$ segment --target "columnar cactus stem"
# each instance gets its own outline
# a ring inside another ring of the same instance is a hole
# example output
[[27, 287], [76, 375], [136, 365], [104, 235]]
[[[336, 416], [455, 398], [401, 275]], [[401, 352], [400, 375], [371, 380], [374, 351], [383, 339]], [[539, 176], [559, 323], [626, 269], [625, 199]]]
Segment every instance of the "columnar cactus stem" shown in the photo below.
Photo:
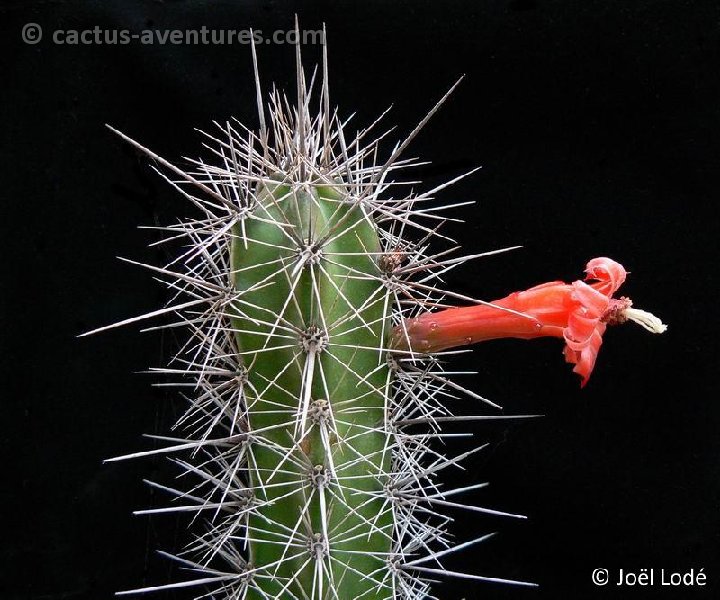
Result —
[[389, 330], [389, 313], [381, 295], [371, 300], [380, 273], [376, 260], [380, 253], [380, 239], [360, 204], [353, 202], [341, 187], [318, 182], [280, 180], [276, 182], [263, 182], [253, 210], [263, 218], [235, 225], [231, 253], [231, 267], [240, 301], [232, 306], [231, 319], [243, 363], [248, 366], [245, 399], [248, 408], [246, 428], [253, 434], [248, 482], [265, 509], [249, 518], [250, 560], [254, 565], [278, 564], [275, 580], [261, 584], [265, 593], [273, 595], [311, 590], [327, 581], [341, 597], [360, 596], [371, 599], [387, 596], [371, 575], [384, 564], [392, 549], [392, 515], [382, 496], [392, 456], [383, 431], [387, 374], [381, 339], [383, 329]]
[[179, 555], [166, 555], [194, 572], [193, 579], [123, 593], [198, 586], [200, 598], [269, 600], [417, 600], [430, 597], [430, 584], [441, 576], [524, 585], [532, 584], [446, 570], [445, 556], [489, 539], [489, 534], [455, 544], [447, 532], [447, 508], [520, 518], [494, 509], [464, 504], [459, 494], [485, 486], [474, 481], [453, 490], [442, 485], [437, 475], [485, 447], [454, 456], [441, 455], [433, 441], [442, 436], [442, 422], [510, 418], [480, 411], [455, 418], [447, 401], [461, 394], [492, 409], [498, 406], [452, 380], [440, 362], [444, 349], [502, 335], [562, 335], [567, 343], [566, 355], [585, 379], [589, 376], [606, 322], [628, 318], [659, 328], [653, 317], [612, 300], [622, 266], [591, 263], [596, 284], [550, 284], [512, 295], [493, 306], [448, 309], [447, 299], [481, 303], [441, 287], [441, 275], [469, 260], [494, 253], [455, 257], [451, 249], [433, 250], [445, 207], [427, 203], [452, 181], [421, 194], [405, 194], [393, 179], [395, 171], [418, 163], [400, 158], [403, 151], [449, 95], [454, 85], [383, 162], [377, 162], [382, 134], [372, 138], [375, 125], [346, 138], [346, 126], [330, 108], [326, 47], [318, 113], [311, 117], [299, 46], [297, 50], [297, 101], [294, 107], [276, 91], [265, 106], [253, 47], [260, 130], [254, 134], [234, 121], [219, 126], [217, 135], [205, 134], [215, 163], [196, 160], [190, 170], [182, 170], [121, 133], [115, 132], [162, 167], [157, 171], [197, 209], [199, 216], [164, 228], [170, 239], [185, 242], [188, 248], [163, 268], [143, 264], [165, 283], [173, 296], [167, 307], [109, 327], [166, 315], [170, 320], [159, 327], [184, 327], [190, 335], [168, 368], [157, 369], [191, 392], [188, 409], [176, 424], [183, 437], [161, 438], [167, 446], [112, 460], [167, 453], [182, 471], [185, 489], [150, 483], [173, 497], [173, 506], [138, 513], [190, 512], [193, 526], [207, 525]]

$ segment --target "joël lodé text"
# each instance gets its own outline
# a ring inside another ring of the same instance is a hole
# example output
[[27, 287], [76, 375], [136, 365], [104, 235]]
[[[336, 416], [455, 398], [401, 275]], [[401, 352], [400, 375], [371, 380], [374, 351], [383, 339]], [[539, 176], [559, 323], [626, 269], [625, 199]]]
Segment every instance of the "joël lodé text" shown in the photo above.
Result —
[[692, 568], [685, 571], [678, 571], [671, 569], [642, 568], [637, 571], [632, 571], [621, 568], [618, 571], [618, 576], [615, 582], [616, 586], [652, 586], [656, 585], [663, 586], [688, 587], [695, 586], [705, 586], [707, 583], [707, 578], [703, 568], [698, 569]]

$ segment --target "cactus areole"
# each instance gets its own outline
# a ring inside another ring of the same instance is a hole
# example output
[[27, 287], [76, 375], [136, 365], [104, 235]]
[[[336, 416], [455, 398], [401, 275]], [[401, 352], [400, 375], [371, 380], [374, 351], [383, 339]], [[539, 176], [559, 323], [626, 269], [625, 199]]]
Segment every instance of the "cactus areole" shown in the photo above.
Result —
[[[632, 319], [654, 332], [665, 328], [659, 320], [612, 297], [626, 275], [622, 266], [609, 259], [595, 259], [587, 265], [591, 284], [552, 282], [489, 304], [443, 288], [441, 275], [469, 260], [495, 253], [455, 256], [456, 247], [433, 247], [448, 240], [438, 232], [446, 207], [433, 202], [435, 194], [455, 180], [423, 193], [412, 193], [394, 177], [398, 170], [418, 163], [401, 158], [403, 151], [453, 90], [454, 86], [382, 161], [376, 123], [352, 135], [329, 102], [327, 51], [324, 47], [319, 102], [309, 98], [298, 45], [296, 104], [275, 92], [264, 101], [253, 47], [259, 123], [256, 134], [232, 120], [205, 137], [214, 161], [196, 160], [190, 169], [181, 169], [124, 135], [115, 132], [155, 162], [159, 173], [197, 209], [197, 217], [164, 228], [168, 238], [183, 242], [184, 251], [165, 267], [143, 265], [166, 283], [172, 298], [166, 307], [109, 327], [165, 315], [160, 327], [185, 328], [189, 336], [167, 368], [157, 370], [176, 381], [189, 402], [171, 437], [161, 437], [161, 446], [111, 460], [165, 453], [182, 470], [176, 484], [149, 483], [173, 499], [168, 507], [137, 512], [188, 514], [189, 544], [178, 552], [164, 553], [194, 574], [179, 581], [120, 593], [129, 594], [176, 588], [197, 588], [197, 597], [297, 600], [418, 599], [432, 597], [431, 584], [446, 577], [524, 585], [534, 584], [447, 569], [446, 556], [490, 537], [456, 541], [448, 535], [449, 509], [523, 517], [463, 502], [462, 494], [486, 485], [471, 477], [458, 489], [442, 485], [441, 473], [484, 447], [457, 454], [437, 443], [443, 422], [514, 418], [496, 413], [497, 405], [465, 388], [447, 373], [442, 353], [454, 347], [498, 337], [530, 338], [545, 335], [565, 338], [565, 355], [586, 382], [592, 369], [606, 324]], [[448, 399], [465, 395], [478, 409], [456, 417], [448, 409]]]

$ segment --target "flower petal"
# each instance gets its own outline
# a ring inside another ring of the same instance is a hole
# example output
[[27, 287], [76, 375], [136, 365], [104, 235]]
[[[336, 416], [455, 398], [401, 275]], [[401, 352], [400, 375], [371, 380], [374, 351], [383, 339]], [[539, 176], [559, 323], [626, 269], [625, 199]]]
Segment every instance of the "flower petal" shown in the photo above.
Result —
[[588, 345], [599, 324], [598, 318], [589, 318], [576, 314], [571, 314], [568, 319], [568, 325], [562, 333], [568, 347], [574, 350], [581, 350]]
[[609, 297], [605, 295], [600, 291], [581, 281], [575, 281], [572, 285], [572, 298], [579, 303], [585, 310], [584, 314], [596, 318], [600, 318], [608, 308], [609, 304]]
[[587, 344], [582, 350], [574, 350], [568, 345], [565, 346], [564, 353], [567, 363], [576, 364], [572, 371], [581, 376], [581, 388], [586, 385], [593, 370], [602, 342], [602, 335], [605, 329], [605, 325], [600, 323], [598, 328], [594, 331]]
[[585, 271], [586, 275], [586, 280], [596, 280], [596, 282], [591, 286], [609, 297], [613, 295], [625, 281], [627, 273], [624, 267], [619, 263], [607, 257], [598, 257], [588, 261]]

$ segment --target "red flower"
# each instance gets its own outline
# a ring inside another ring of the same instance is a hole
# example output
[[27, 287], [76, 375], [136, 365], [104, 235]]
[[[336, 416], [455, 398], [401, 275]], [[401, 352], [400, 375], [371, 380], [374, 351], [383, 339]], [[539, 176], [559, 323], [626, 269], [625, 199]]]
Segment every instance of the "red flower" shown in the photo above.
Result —
[[492, 302], [470, 307], [453, 308], [425, 314], [407, 320], [395, 328], [391, 345], [396, 350], [412, 352], [431, 353], [492, 339], [508, 337], [527, 339], [548, 336], [563, 338], [565, 342], [564, 353], [566, 361], [575, 365], [573, 371], [580, 375], [582, 387], [586, 384], [593, 369], [607, 325], [633, 320], [652, 332], [659, 333], [667, 328], [660, 320], [649, 313], [631, 308], [631, 301], [623, 297], [616, 299], [612, 297], [625, 280], [626, 272], [622, 265], [606, 257], [591, 259], [585, 270], [587, 283], [579, 280], [569, 284], [559, 281], [545, 283]]

